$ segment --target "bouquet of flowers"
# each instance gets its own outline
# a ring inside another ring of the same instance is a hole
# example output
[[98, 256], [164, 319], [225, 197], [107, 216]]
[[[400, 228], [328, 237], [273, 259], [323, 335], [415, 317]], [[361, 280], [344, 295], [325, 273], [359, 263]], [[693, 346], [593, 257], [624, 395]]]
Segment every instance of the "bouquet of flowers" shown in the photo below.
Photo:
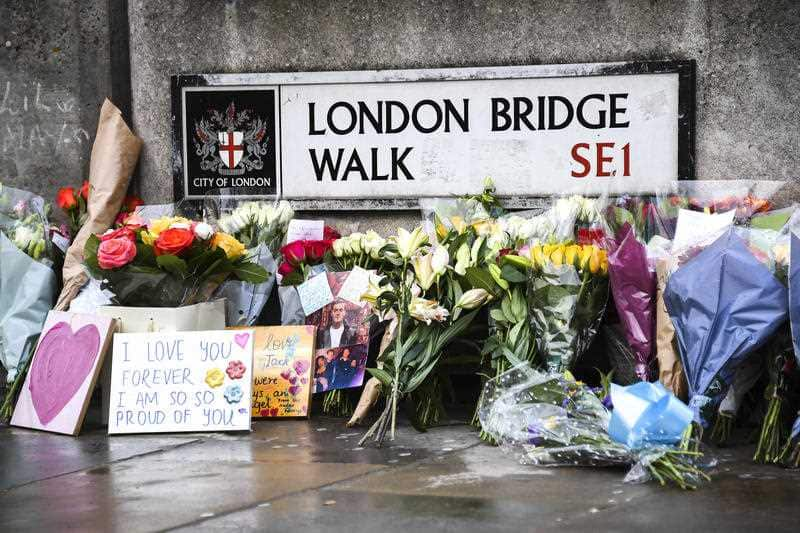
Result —
[[325, 271], [324, 264], [327, 254], [332, 250], [334, 242], [342, 236], [333, 228], [326, 225], [324, 229], [323, 238], [319, 240], [299, 240], [287, 243], [280, 250], [283, 260], [278, 269], [281, 278], [280, 282], [281, 286], [291, 286], [298, 285], [309, 279], [313, 275]]
[[739, 365], [774, 334], [787, 317], [787, 290], [762, 255], [751, 239], [749, 231], [734, 228], [727, 231], [710, 245], [697, 252], [671, 275], [664, 291], [664, 302], [674, 325], [683, 365], [689, 386], [690, 404], [695, 410], [697, 420], [705, 424], [710, 410], [715, 410], [721, 400]]
[[385, 409], [361, 440], [362, 444], [371, 437], [380, 446], [389, 428], [393, 439], [399, 401], [419, 388], [435, 369], [447, 344], [462, 333], [474, 318], [477, 309], [492, 297], [485, 288], [475, 287], [464, 290], [456, 268], [451, 264], [449, 251], [442, 244], [430, 246], [428, 237], [420, 226], [410, 232], [401, 228], [395, 236], [390, 237], [379, 253], [394, 268], [384, 268], [384, 275], [373, 278], [362, 299], [370, 303], [379, 318], [393, 320], [395, 324], [388, 329], [395, 332], [394, 340], [381, 355], [381, 368], [368, 369], [371, 374], [381, 382], [388, 395]]
[[225, 298], [227, 321], [228, 325], [254, 325], [262, 311], [271, 293], [274, 283], [273, 275], [276, 271], [276, 255], [282, 242], [285, 238], [288, 225], [294, 214], [289, 202], [282, 201], [275, 205], [264, 202], [246, 202], [231, 209], [216, 220], [216, 224], [221, 231], [232, 236], [243, 244], [251, 261], [266, 270], [271, 275], [265, 283], [255, 284], [239, 279], [227, 279], [216, 291], [215, 296]]
[[263, 283], [268, 277], [267, 271], [250, 260], [242, 243], [229, 234], [215, 231], [208, 223], [192, 221], [181, 216], [163, 217], [146, 222], [137, 215], [126, 217], [124, 224], [101, 235], [91, 235], [84, 248], [85, 263], [93, 277], [101, 280], [116, 296], [117, 304], [132, 306], [174, 307], [205, 301], [224, 280], [229, 277], [255, 284]]
[[[541, 372], [524, 363], [486, 383], [479, 410], [482, 426], [505, 450], [515, 452], [523, 464], [554, 466], [562, 465], [605, 466], [634, 465], [624, 480], [631, 482], [641, 482], [654, 479], [662, 483], [671, 482], [684, 489], [695, 489], [701, 481], [709, 479], [698, 463], [701, 453], [692, 450], [682, 441], [691, 422], [691, 411], [659, 385], [640, 383], [631, 387], [610, 386], [610, 390], [592, 389], [574, 379], [570, 373]], [[613, 414], [607, 407], [611, 398], [614, 405]]]
[[[85, 180], [79, 189], [69, 186], [60, 188], [56, 195], [56, 204], [62, 211], [66, 215], [68, 223], [68, 231], [62, 231], [62, 233], [67, 233], [63, 236], [70, 239], [76, 235], [80, 229], [88, 219], [88, 202], [91, 191], [89, 180]], [[126, 217], [134, 213], [138, 207], [145, 204], [138, 196], [130, 195], [124, 198], [120, 211], [117, 216], [115, 222], [121, 225]]]
[[9, 417], [19, 388], [25, 376], [25, 369], [47, 314], [55, 302], [59, 282], [54, 267], [55, 256], [49, 236], [48, 216], [50, 208], [42, 198], [29, 192], [0, 185], [0, 363], [6, 369], [8, 382], [13, 384], [9, 389], [0, 413], [0, 419]]
[[531, 256], [533, 265], [528, 281], [528, 305], [531, 327], [540, 353], [549, 372], [562, 372], [571, 368], [576, 359], [587, 349], [597, 330], [605, 308], [608, 294], [608, 262], [605, 250], [591, 244], [587, 245], [560, 243], [531, 246]]

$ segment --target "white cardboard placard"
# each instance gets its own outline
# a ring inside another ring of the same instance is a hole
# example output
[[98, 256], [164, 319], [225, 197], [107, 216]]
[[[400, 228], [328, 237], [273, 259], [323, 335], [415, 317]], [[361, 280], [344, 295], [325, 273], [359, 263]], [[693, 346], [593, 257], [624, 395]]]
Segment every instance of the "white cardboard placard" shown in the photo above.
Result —
[[251, 415], [253, 340], [254, 330], [229, 330], [223, 331], [136, 333], [115, 335], [111, 381], [111, 400], [108, 428], [108, 434], [225, 431], [251, 430]]

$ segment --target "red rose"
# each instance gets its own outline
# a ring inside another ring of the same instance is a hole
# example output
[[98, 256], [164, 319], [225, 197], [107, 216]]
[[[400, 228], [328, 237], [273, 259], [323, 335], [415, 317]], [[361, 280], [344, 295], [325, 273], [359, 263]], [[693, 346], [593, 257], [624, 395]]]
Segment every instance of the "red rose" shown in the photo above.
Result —
[[125, 196], [121, 209], [128, 213], [133, 213], [138, 206], [144, 205], [144, 201], [140, 198], [134, 195]]
[[105, 269], [112, 269], [121, 267], [131, 262], [135, 257], [137, 253], [135, 243], [129, 239], [125, 238], [117, 238], [101, 242], [98, 248], [97, 258], [100, 268]]
[[341, 238], [340, 233], [330, 226], [324, 225], [323, 239], [332, 241]]
[[80, 190], [80, 194], [86, 202], [88, 199], [90, 185], [88, 180], [85, 180], [82, 185]]
[[103, 234], [99, 236], [102, 243], [108, 240], [120, 238], [126, 238], [132, 241], [135, 241], [135, 232], [130, 227], [124, 226], [114, 230], [109, 230]]
[[281, 253], [289, 264], [293, 266], [298, 266], [306, 260], [306, 250], [303, 241], [295, 241], [285, 245], [281, 249]]
[[169, 254], [170, 255], [177, 255], [188, 248], [194, 242], [194, 234], [191, 230], [182, 228], [171, 228], [161, 232], [156, 240], [154, 244], [155, 254], [157, 256]]
[[282, 277], [284, 277], [294, 272], [294, 268], [287, 262], [282, 262], [278, 269], [278, 273], [280, 273]]
[[302, 241], [304, 245], [306, 255], [310, 261], [317, 262], [322, 260], [327, 250], [332, 247], [332, 241], [326, 240], [318, 240], [316, 241]]
[[59, 207], [65, 211], [70, 211], [77, 208], [77, 201], [75, 196], [75, 192], [74, 188], [70, 187], [62, 187], [58, 192], [56, 198], [56, 203]]

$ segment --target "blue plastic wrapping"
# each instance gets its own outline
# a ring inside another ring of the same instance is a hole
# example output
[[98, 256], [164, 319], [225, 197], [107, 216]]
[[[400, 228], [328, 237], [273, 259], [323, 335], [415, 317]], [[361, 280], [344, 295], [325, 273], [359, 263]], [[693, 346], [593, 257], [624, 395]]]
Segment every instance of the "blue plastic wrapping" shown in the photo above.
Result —
[[[674, 325], [691, 395], [701, 397], [716, 378], [727, 379], [732, 377], [734, 368], [750, 353], [768, 340], [787, 317], [787, 289], [766, 266], [756, 259], [742, 238], [730, 230], [676, 271], [668, 281], [664, 294], [665, 305]], [[707, 403], [707, 398], [698, 398], [699, 403]]]

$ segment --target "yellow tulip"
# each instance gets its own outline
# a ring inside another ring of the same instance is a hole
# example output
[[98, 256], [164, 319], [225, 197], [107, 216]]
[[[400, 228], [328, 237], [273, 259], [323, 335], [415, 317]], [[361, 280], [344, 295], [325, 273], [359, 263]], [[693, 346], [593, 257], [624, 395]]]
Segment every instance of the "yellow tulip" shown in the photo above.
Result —
[[543, 253], [542, 246], [538, 245], [532, 246], [532, 258], [537, 267], [542, 267], [545, 262], [544, 254]]
[[607, 274], [608, 270], [608, 264], [607, 251], [601, 248], [600, 253], [600, 270], [603, 275]]
[[599, 249], [593, 247], [593, 250], [589, 262], [589, 267], [592, 274], [596, 274], [600, 269], [600, 265], [601, 261]]
[[551, 254], [551, 253], [559, 246], [555, 244], [546, 244], [542, 246], [542, 251], [544, 256], [549, 258]]
[[580, 261], [580, 268], [584, 270], [589, 266], [590, 259], [592, 255], [594, 249], [594, 245], [583, 245], [581, 252]]
[[564, 258], [564, 252], [563, 247], [558, 247], [550, 254], [550, 259], [555, 266], [561, 266], [563, 262]]
[[579, 256], [580, 248], [578, 245], [571, 245], [565, 248], [565, 264], [575, 265], [576, 259]]

